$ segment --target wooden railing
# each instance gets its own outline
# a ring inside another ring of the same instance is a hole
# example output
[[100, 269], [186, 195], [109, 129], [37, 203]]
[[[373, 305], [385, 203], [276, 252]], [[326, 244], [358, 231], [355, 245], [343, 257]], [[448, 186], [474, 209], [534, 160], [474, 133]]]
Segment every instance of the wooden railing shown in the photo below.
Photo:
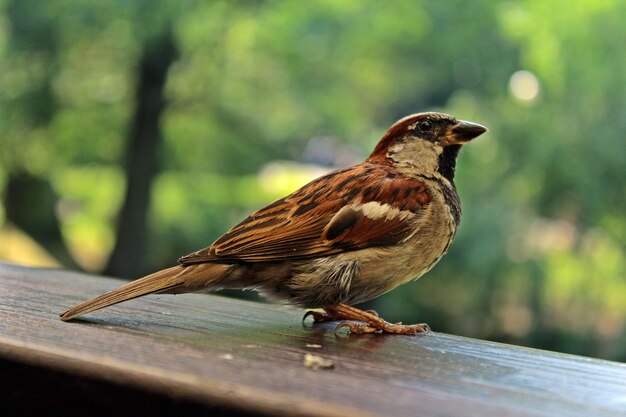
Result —
[[[241, 301], [210, 295], [149, 296], [90, 314], [77, 321], [65, 323], [58, 319], [59, 312], [80, 301], [120, 285], [118, 280], [62, 271], [35, 269], [0, 263], [0, 414], [6, 416], [30, 413], [42, 415], [182, 415], [371, 416], [589, 416], [626, 415], [626, 365], [617, 363], [530, 349], [436, 333], [421, 336], [355, 335], [335, 335], [333, 323], [301, 326], [302, 311], [282, 306]], [[332, 368], [310, 368], [320, 358]]]

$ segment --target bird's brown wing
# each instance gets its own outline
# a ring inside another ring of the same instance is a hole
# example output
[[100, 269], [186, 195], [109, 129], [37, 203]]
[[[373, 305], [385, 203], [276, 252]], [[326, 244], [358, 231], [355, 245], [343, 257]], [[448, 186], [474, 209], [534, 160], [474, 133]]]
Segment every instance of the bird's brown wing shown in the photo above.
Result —
[[345, 170], [333, 172], [310, 183], [286, 197], [254, 213], [226, 233], [209, 247], [182, 257], [178, 260], [183, 265], [206, 262], [267, 262], [323, 256], [375, 246], [393, 245], [413, 234], [415, 221], [430, 201], [430, 194], [422, 181], [402, 176], [389, 167], [365, 163]]

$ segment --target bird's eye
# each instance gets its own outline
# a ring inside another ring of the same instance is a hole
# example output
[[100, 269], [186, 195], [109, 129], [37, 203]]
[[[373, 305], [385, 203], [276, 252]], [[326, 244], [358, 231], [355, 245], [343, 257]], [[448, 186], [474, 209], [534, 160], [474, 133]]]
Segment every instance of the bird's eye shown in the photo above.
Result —
[[424, 133], [429, 132], [433, 129], [433, 124], [431, 121], [427, 120], [423, 120], [418, 123], [418, 127], [419, 131]]

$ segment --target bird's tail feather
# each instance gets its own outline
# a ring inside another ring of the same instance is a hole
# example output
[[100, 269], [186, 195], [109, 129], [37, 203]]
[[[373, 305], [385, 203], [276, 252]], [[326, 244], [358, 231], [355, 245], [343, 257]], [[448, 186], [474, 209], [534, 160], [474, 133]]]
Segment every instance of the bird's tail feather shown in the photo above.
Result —
[[212, 264], [199, 264], [187, 266], [176, 266], [159, 271], [131, 282], [111, 291], [89, 300], [83, 302], [59, 315], [61, 320], [67, 321], [90, 312], [145, 295], [155, 293], [181, 293], [198, 291], [204, 289], [211, 289], [211, 284], [224, 277], [227, 271], [224, 265]]

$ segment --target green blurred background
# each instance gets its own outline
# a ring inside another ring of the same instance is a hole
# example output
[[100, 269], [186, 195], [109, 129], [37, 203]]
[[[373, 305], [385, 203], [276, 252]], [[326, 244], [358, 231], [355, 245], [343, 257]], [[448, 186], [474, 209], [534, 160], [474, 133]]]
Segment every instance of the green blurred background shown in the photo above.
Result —
[[0, 259], [29, 265], [56, 266], [130, 278], [173, 264], [179, 256], [205, 246], [248, 214], [326, 171], [361, 161], [392, 122], [410, 113], [437, 109], [490, 127], [490, 132], [465, 148], [460, 157], [457, 183], [465, 213], [455, 244], [441, 263], [424, 278], [368, 303], [391, 321], [424, 321], [440, 331], [626, 362], [626, 137], [626, 2], [618, 0], [410, 1], [60, 1], [0, 0], [0, 191]]

